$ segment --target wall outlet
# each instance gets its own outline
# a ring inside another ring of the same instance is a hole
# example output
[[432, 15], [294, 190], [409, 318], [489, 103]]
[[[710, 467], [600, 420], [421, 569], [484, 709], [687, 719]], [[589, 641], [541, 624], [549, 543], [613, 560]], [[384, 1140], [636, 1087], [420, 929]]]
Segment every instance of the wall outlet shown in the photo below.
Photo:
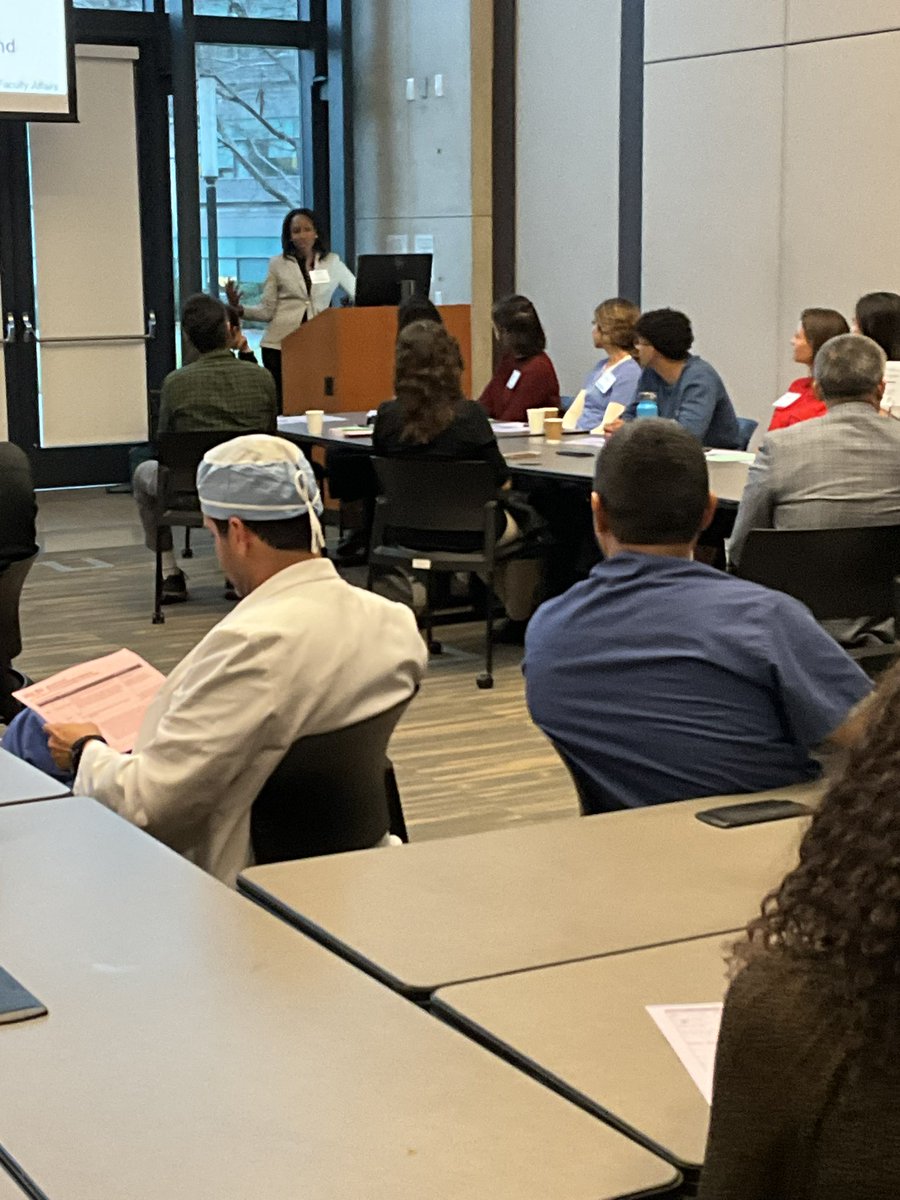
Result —
[[406, 79], [405, 93], [407, 101], [414, 101], [416, 98], [416, 82], [414, 77]]
[[434, 239], [433, 235], [427, 234], [416, 234], [414, 238], [414, 252], [418, 254], [429, 253], [434, 253]]
[[444, 96], [444, 79], [443, 74], [435, 74], [434, 78], [433, 93], [436, 98], [440, 98]]

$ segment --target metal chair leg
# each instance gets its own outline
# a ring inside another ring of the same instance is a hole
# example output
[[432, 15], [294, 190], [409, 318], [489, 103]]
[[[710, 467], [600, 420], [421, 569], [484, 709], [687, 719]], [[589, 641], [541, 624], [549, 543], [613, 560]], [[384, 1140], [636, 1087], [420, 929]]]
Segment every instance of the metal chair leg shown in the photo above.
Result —
[[426, 643], [430, 654], [439, 655], [443, 652], [442, 643], [434, 639], [433, 634], [433, 572], [429, 569], [426, 573], [426, 609], [425, 613], [426, 631]]
[[159, 531], [157, 531], [155, 565], [155, 596], [152, 624], [163, 624], [165, 619], [162, 608], [163, 573]]
[[185, 526], [185, 536], [183, 552], [183, 558], [189, 558], [193, 557], [193, 550], [191, 546], [191, 526]]
[[493, 573], [489, 572], [486, 578], [486, 593], [485, 600], [486, 604], [485, 623], [485, 671], [476, 677], [476, 684], [478, 688], [483, 690], [492, 688], [494, 683], [492, 671], [493, 653], [493, 618], [494, 604]]

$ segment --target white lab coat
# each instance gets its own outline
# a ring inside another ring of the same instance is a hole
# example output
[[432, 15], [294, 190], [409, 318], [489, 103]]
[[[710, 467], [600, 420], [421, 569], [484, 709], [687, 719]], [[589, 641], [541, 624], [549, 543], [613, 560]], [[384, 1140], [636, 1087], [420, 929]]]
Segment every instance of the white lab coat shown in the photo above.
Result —
[[330, 253], [316, 259], [314, 271], [323, 272], [328, 278], [312, 283], [311, 288], [307, 289], [299, 264], [295, 257], [286, 258], [281, 253], [270, 260], [260, 304], [255, 306], [244, 306], [243, 313], [245, 319], [268, 322], [261, 343], [263, 347], [279, 349], [283, 339], [300, 327], [305, 317], [309, 320], [327, 308], [337, 287], [342, 286], [352, 299], [355, 295], [356, 278], [336, 253]]
[[73, 790], [92, 796], [229, 885], [251, 860], [250, 813], [253, 800], [297, 737], [331, 731], [366, 719], [410, 697], [425, 671], [427, 652], [410, 609], [345, 583], [328, 560], [314, 559], [284, 568], [241, 601], [171, 672], [145, 717], [132, 755], [122, 754], [95, 740], [86, 744]]

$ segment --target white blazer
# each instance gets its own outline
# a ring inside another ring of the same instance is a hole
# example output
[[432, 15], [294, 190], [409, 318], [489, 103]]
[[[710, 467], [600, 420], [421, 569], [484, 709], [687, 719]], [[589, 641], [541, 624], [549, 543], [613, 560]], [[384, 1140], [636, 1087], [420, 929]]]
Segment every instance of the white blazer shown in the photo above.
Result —
[[151, 834], [228, 885], [251, 860], [250, 809], [257, 794], [297, 737], [336, 730], [369, 718], [411, 697], [424, 672], [428, 654], [410, 609], [343, 581], [329, 560], [311, 559], [282, 569], [242, 600], [171, 672], [144, 717], [133, 754], [122, 754], [97, 740], [86, 744], [77, 775], [77, 788]]
[[[307, 289], [299, 264], [294, 256], [287, 258], [280, 254], [271, 258], [260, 305], [244, 307], [244, 318], [250, 320], [267, 322], [267, 327], [260, 345], [279, 350], [282, 340], [302, 325], [305, 316], [308, 320], [327, 308], [337, 287], [341, 285], [352, 299], [355, 295], [355, 276], [334, 252], [316, 258], [311, 289]], [[315, 278], [317, 272], [322, 274], [322, 278]]]

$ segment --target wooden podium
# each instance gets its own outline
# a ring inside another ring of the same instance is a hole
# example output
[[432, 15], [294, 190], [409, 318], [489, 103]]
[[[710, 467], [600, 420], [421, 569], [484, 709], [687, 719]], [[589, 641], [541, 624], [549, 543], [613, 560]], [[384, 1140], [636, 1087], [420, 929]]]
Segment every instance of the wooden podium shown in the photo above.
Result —
[[[394, 357], [397, 325], [397, 309], [393, 307], [328, 308], [283, 340], [282, 349], [283, 410], [286, 415], [302, 414], [308, 409], [322, 409], [327, 412], [368, 411], [393, 396]], [[439, 308], [446, 327], [459, 341], [464, 362], [463, 394], [471, 396], [471, 342], [469, 305], [450, 305]]]

